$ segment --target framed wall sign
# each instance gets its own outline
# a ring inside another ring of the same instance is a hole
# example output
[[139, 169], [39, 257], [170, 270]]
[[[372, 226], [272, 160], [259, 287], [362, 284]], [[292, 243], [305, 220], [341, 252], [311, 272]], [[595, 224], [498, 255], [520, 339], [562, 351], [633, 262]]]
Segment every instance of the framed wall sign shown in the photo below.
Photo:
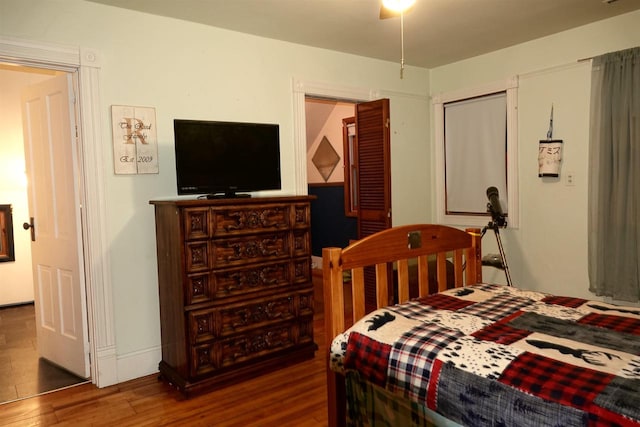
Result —
[[562, 152], [563, 140], [553, 139], [547, 140], [539, 140], [539, 147], [538, 159], [539, 167], [539, 177], [559, 177], [562, 158]]
[[114, 159], [114, 170], [116, 174], [149, 174], [158, 173], [157, 137], [155, 111], [152, 107], [121, 106], [112, 105], [112, 114], [113, 145]]

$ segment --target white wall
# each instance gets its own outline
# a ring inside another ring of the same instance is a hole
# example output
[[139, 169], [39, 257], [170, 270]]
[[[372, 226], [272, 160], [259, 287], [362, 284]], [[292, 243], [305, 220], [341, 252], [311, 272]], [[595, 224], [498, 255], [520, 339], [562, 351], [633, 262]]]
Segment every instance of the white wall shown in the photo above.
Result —
[[[588, 291], [587, 250], [587, 204], [589, 107], [590, 93], [590, 61], [577, 60], [640, 45], [640, 12], [634, 12], [579, 28], [431, 70], [431, 93], [434, 94], [481, 85], [519, 75], [519, 89], [518, 96], [519, 154], [520, 228], [500, 231], [514, 286], [579, 297], [596, 298]], [[537, 155], [538, 141], [546, 137], [552, 103], [554, 107], [554, 138], [563, 139], [564, 143], [561, 179], [537, 178]], [[483, 239], [484, 253], [497, 253], [496, 240], [491, 231]], [[484, 278], [505, 283], [503, 271], [484, 268]], [[575, 185], [569, 187], [564, 180], [567, 172], [574, 172]]]
[[27, 190], [26, 184], [21, 105], [21, 87], [51, 78], [54, 74], [50, 72], [27, 72], [20, 68], [0, 65], [0, 204], [11, 204], [13, 213], [13, 229], [15, 262], [0, 262], [0, 306], [16, 304], [33, 301], [34, 297], [30, 240], [30, 233], [22, 229], [22, 223], [28, 221], [29, 216]]
[[[297, 186], [294, 159], [293, 79], [330, 86], [373, 90], [391, 99], [392, 153], [394, 223], [425, 221], [429, 215], [430, 180], [429, 174], [428, 71], [412, 67], [406, 68], [403, 81], [398, 78], [398, 64], [271, 40], [161, 17], [137, 13], [80, 0], [1, 0], [0, 5], [0, 36], [92, 48], [100, 53], [102, 60], [100, 82], [101, 88], [103, 152], [107, 160], [105, 185], [106, 225], [110, 249], [109, 254], [115, 317], [115, 331], [120, 381], [154, 372], [160, 357], [160, 337], [154, 215], [148, 200], [176, 196], [172, 119], [183, 118], [280, 123], [283, 194], [292, 194]], [[113, 174], [110, 116], [110, 105], [154, 106], [158, 125], [159, 175], [126, 176]], [[411, 182], [412, 198], [402, 197], [405, 190], [396, 187], [408, 181], [400, 174], [408, 170], [417, 171]]]

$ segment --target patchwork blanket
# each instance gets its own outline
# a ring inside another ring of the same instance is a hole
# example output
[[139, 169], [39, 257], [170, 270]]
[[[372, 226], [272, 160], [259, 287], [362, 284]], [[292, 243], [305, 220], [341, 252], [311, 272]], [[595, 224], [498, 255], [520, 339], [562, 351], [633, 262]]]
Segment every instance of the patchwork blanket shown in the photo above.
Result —
[[481, 284], [447, 291], [370, 313], [345, 332], [334, 339], [331, 346], [331, 368], [337, 372], [355, 371], [363, 379], [405, 399], [421, 404], [462, 425], [487, 426], [640, 426], [640, 308], [626, 307], [582, 299], [556, 296], [498, 285]]

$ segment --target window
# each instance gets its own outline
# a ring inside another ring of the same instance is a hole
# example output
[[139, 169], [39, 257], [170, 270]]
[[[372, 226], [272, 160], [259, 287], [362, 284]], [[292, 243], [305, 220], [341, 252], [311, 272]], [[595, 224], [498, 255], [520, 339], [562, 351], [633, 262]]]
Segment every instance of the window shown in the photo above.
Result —
[[434, 122], [436, 142], [436, 194], [437, 222], [450, 225], [485, 226], [491, 218], [487, 211], [487, 199], [486, 190], [490, 187], [497, 187], [502, 209], [507, 216], [507, 222], [510, 227], [518, 227], [519, 219], [518, 211], [517, 128], [517, 79], [468, 90], [463, 90], [434, 97]]

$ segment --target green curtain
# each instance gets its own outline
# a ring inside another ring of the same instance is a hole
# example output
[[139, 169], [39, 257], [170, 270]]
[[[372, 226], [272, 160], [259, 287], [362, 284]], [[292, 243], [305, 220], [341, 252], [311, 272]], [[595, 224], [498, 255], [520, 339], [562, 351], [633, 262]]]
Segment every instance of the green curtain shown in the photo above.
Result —
[[596, 294], [626, 301], [640, 301], [640, 115], [640, 46], [595, 57], [592, 62], [591, 103], [589, 158], [589, 270], [590, 290]]

